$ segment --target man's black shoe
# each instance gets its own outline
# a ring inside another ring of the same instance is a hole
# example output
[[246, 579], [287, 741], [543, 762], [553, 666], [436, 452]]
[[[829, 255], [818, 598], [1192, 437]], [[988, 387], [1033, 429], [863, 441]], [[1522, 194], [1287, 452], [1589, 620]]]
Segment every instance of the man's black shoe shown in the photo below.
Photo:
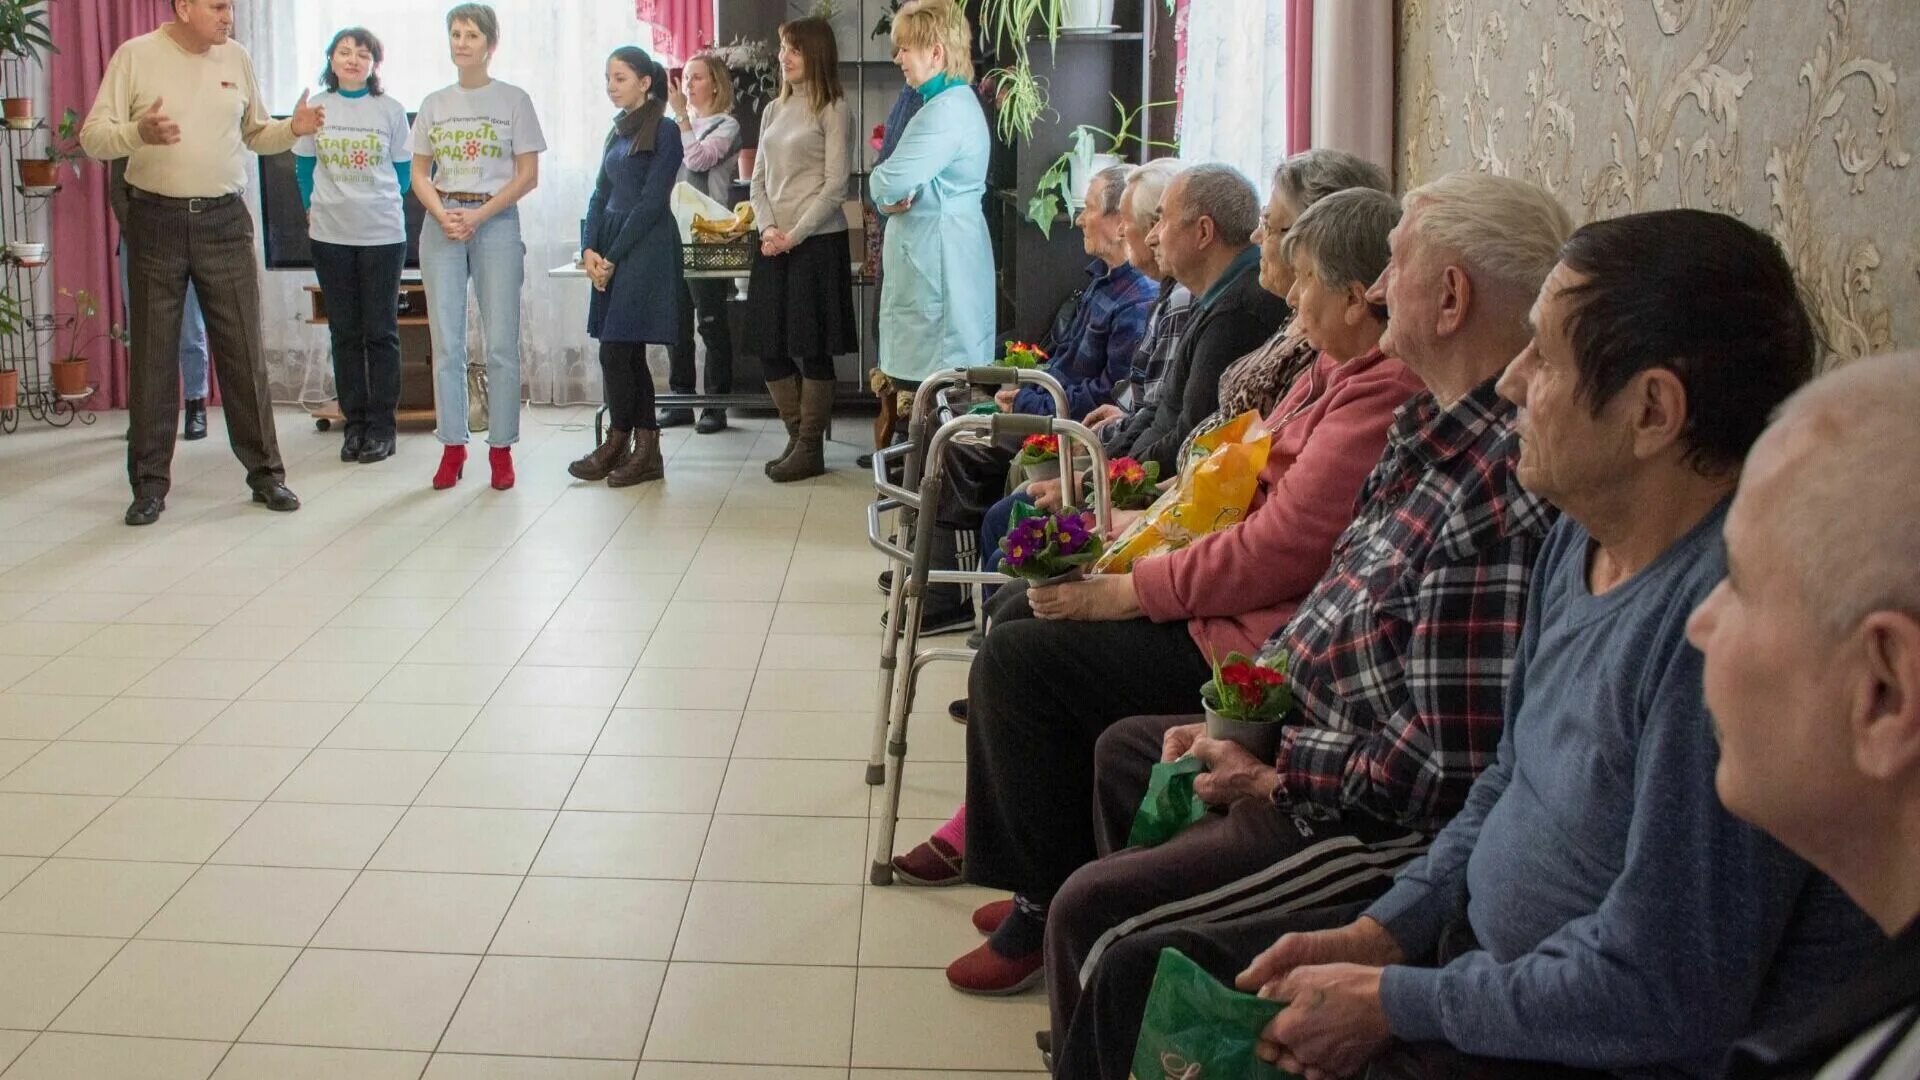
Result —
[[[971, 602], [965, 602], [953, 607], [945, 606], [923, 609], [920, 630], [921, 635], [931, 636], [972, 629], [974, 622], [973, 608]], [[883, 612], [881, 617], [882, 627], [886, 626], [887, 613]]]
[[205, 399], [190, 399], [185, 402], [184, 413], [183, 438], [188, 441], [204, 440], [209, 434]]
[[707, 409], [702, 412], [695, 426], [696, 433], [704, 435], [718, 433], [728, 427], [725, 409]]
[[688, 408], [666, 408], [658, 411], [657, 422], [660, 428], [669, 428], [689, 425], [695, 423], [694, 412]]
[[341, 462], [357, 462], [368, 444], [366, 438], [358, 433], [348, 434], [344, 439], [340, 457]]
[[267, 489], [258, 489], [253, 492], [253, 501], [266, 505], [268, 509], [278, 512], [287, 512], [299, 510], [301, 504], [296, 495], [283, 484], [276, 484]]
[[141, 496], [135, 498], [126, 511], [124, 518], [125, 524], [129, 526], [144, 526], [154, 524], [164, 510], [164, 498], [152, 496]]
[[878, 577], [878, 585], [883, 595], [890, 595], [892, 586], [893, 576], [893, 570], [881, 571]]
[[391, 458], [396, 450], [396, 443], [393, 437], [376, 437], [365, 439], [357, 459], [360, 464], [371, 464]]

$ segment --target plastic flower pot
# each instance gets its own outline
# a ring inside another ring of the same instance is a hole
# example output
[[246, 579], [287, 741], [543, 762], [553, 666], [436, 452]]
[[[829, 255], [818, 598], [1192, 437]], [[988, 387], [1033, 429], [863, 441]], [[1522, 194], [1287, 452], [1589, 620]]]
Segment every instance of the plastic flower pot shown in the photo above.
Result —
[[19, 372], [12, 369], [0, 370], [0, 412], [7, 412], [15, 410], [18, 405]]
[[1054, 480], [1059, 478], [1061, 472], [1059, 460], [1057, 458], [1023, 466], [1028, 481]]
[[4, 109], [4, 118], [11, 120], [28, 118], [32, 116], [33, 101], [31, 97], [19, 96], [21, 97], [6, 97], [1, 105]]
[[18, 162], [21, 186], [32, 188], [41, 187], [54, 187], [57, 183], [57, 163], [50, 159], [23, 159]]
[[90, 362], [82, 357], [51, 361], [52, 385], [57, 396], [68, 397], [84, 396], [90, 392]]
[[1208, 737], [1238, 744], [1260, 761], [1271, 762], [1276, 754], [1283, 728], [1279, 718], [1263, 721], [1248, 721], [1227, 717], [1217, 712], [1204, 693], [1201, 700], [1205, 713], [1206, 733]]
[[1055, 586], [1080, 581], [1085, 578], [1084, 567], [1075, 567], [1064, 573], [1041, 579], [1027, 579], [1029, 588], [1038, 588]]

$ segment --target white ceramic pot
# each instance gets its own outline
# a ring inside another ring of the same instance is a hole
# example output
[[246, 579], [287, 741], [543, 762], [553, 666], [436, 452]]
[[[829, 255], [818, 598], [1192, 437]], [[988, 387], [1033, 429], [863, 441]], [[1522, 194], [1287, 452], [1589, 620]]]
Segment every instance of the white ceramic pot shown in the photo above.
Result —
[[1216, 712], [1203, 696], [1202, 701], [1206, 719], [1206, 733], [1208, 737], [1236, 743], [1262, 762], [1272, 762], [1277, 751], [1283, 726], [1279, 720], [1252, 722], [1225, 717]]
[[1029, 482], [1058, 479], [1061, 472], [1060, 460], [1056, 458], [1038, 463], [1023, 466], [1023, 470]]
[[1074, 29], [1103, 28], [1113, 24], [1114, 0], [1063, 0], [1062, 27]]
[[44, 256], [46, 248], [45, 243], [9, 242], [6, 246], [7, 253], [20, 259], [37, 258]]
[[1123, 163], [1123, 159], [1118, 154], [1096, 153], [1084, 157], [1076, 156], [1070, 162], [1069, 175], [1070, 197], [1075, 207], [1085, 206], [1087, 190], [1093, 178], [1105, 170]]

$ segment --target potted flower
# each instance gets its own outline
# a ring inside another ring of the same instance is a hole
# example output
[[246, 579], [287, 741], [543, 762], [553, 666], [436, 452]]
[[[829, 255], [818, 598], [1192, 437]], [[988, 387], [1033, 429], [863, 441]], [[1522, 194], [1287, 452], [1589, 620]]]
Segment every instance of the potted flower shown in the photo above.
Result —
[[109, 324], [105, 331], [90, 333], [92, 321], [100, 315], [98, 299], [88, 291], [62, 288], [59, 294], [73, 302], [73, 311], [61, 322], [68, 335], [68, 348], [64, 356], [51, 362], [53, 388], [56, 395], [67, 398], [85, 397], [91, 392], [89, 349], [102, 341], [127, 345], [128, 337], [124, 329], [116, 324]]
[[1049, 360], [1050, 356], [1036, 345], [1007, 339], [1004, 353], [1000, 362], [1000, 366], [1024, 370], [1041, 369]]
[[741, 125], [742, 145], [739, 161], [739, 174], [743, 182], [751, 178], [757, 155], [761, 117], [765, 107], [777, 97], [780, 89], [779, 72], [774, 51], [766, 42], [736, 38], [728, 44], [713, 47], [710, 51], [727, 66], [734, 89], [735, 101], [734, 115]]
[[[46, 0], [0, 0], [0, 55], [34, 63], [40, 62], [42, 49], [50, 53], [59, 51], [52, 43], [47, 22]], [[21, 130], [30, 129], [38, 124], [38, 117], [34, 115], [34, 100], [27, 96], [6, 97], [3, 104], [5, 121], [8, 127]]]
[[1160, 494], [1158, 487], [1160, 472], [1159, 462], [1149, 462], [1143, 465], [1133, 458], [1125, 457], [1108, 461], [1108, 481], [1111, 506], [1116, 510], [1141, 510], [1151, 506]]
[[1056, 479], [1060, 474], [1059, 449], [1059, 437], [1054, 435], [1033, 435], [1025, 439], [1015, 461], [1023, 470], [1029, 481]]
[[1292, 695], [1283, 662], [1269, 663], [1252, 659], [1237, 651], [1229, 653], [1224, 662], [1216, 658], [1212, 662], [1214, 678], [1200, 688], [1206, 719], [1206, 735], [1211, 738], [1234, 742], [1262, 761], [1271, 761], [1277, 750], [1282, 729], [1281, 721], [1292, 706]]
[[[1174, 103], [1169, 101], [1149, 102], [1129, 111], [1116, 96], [1112, 98], [1120, 123], [1116, 132], [1089, 125], [1078, 125], [1071, 134], [1072, 144], [1040, 177], [1028, 205], [1028, 218], [1049, 237], [1052, 225], [1063, 209], [1083, 205], [1092, 177], [1109, 168], [1122, 163], [1122, 154], [1130, 144], [1178, 151], [1176, 144], [1150, 139], [1134, 133], [1133, 127], [1150, 109]], [[1096, 136], [1107, 140], [1107, 150], [1096, 151]]]
[[1023, 504], [1015, 504], [1008, 533], [998, 546], [1005, 557], [1001, 565], [1001, 573], [1041, 587], [1078, 579], [1086, 566], [1098, 559], [1103, 550], [1103, 543], [1086, 516], [1078, 513], [1054, 514]]
[[63, 164], [71, 168], [76, 178], [81, 175], [80, 166], [87, 158], [77, 141], [81, 118], [74, 109], [69, 108], [49, 141], [47, 156], [39, 159], [20, 159], [19, 164], [21, 185], [27, 188], [52, 188], [58, 183], [57, 173]]
[[[27, 315], [20, 301], [10, 293], [0, 293], [0, 340], [8, 339], [24, 330], [27, 324]], [[19, 373], [16, 367], [0, 368], [0, 413], [13, 411], [18, 407]]]

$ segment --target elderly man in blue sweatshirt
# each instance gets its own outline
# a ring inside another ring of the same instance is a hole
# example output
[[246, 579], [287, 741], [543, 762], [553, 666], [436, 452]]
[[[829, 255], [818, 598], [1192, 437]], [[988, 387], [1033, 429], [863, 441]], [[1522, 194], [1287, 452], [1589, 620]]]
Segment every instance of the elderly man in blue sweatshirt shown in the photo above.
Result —
[[[1477, 781], [1466, 806], [1386, 894], [1352, 921], [1296, 919], [1281, 936], [1238, 977], [1241, 986], [1290, 1003], [1262, 1033], [1262, 1055], [1308, 1078], [1598, 1074], [1643, 1077], [1718, 1077], [1730, 1042], [1748, 1030], [1805, 1009], [1853, 970], [1880, 935], [1829, 879], [1721, 807], [1713, 787], [1718, 748], [1702, 695], [1702, 655], [1685, 640], [1687, 617], [1724, 576], [1720, 529], [1745, 456], [1775, 407], [1812, 373], [1816, 337], [1778, 245], [1734, 218], [1697, 211], [1665, 211], [1590, 224], [1570, 238], [1531, 315], [1536, 337], [1504, 375], [1498, 390], [1522, 407], [1520, 481], [1564, 511], [1535, 569], [1534, 606], [1521, 639], [1498, 762]], [[1394, 303], [1391, 266], [1386, 285], [1394, 319], [1426, 317], [1416, 302]]]

